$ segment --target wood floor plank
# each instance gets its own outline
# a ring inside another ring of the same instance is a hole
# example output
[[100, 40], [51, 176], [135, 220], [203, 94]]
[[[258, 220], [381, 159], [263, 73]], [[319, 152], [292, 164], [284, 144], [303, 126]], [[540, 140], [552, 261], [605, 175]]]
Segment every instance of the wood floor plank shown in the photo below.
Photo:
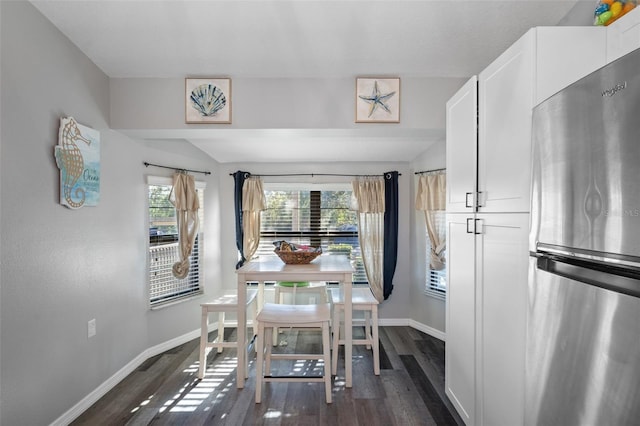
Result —
[[412, 426], [435, 425], [435, 422], [426, 406], [417, 392], [414, 385], [406, 371], [402, 370], [393, 370], [395, 371], [381, 373], [383, 386], [390, 402], [386, 404], [392, 415], [392, 424]]
[[394, 347], [395, 351], [398, 355], [404, 355], [411, 354], [414, 349], [413, 339], [409, 333], [410, 327], [390, 327], [389, 329], [388, 337]]
[[379, 331], [379, 340], [381, 345], [384, 346], [387, 359], [389, 363], [390, 369], [402, 369], [403, 365], [399, 357], [395, 347], [390, 339], [389, 334], [393, 334], [393, 327], [381, 327]]
[[[72, 425], [132, 425], [136, 426], [185, 425], [193, 426], [212, 425], [316, 425], [361, 426], [449, 425], [456, 424], [459, 418], [450, 414], [450, 404], [443, 403], [444, 385], [442, 376], [444, 369], [443, 343], [416, 330], [405, 327], [380, 327], [380, 339], [384, 360], [381, 353], [381, 373], [378, 377], [373, 374], [371, 351], [362, 346], [355, 346], [353, 352], [354, 388], [346, 389], [344, 379], [344, 350], [340, 349], [338, 373], [332, 383], [332, 404], [325, 404], [324, 387], [323, 383], [264, 383], [262, 404], [255, 404], [255, 353], [250, 355], [249, 376], [244, 389], [236, 389], [237, 354], [235, 349], [227, 348], [219, 355], [214, 349], [208, 355], [205, 379], [197, 380], [198, 358], [198, 338], [146, 361], [76, 420]], [[287, 346], [277, 346], [274, 350], [288, 353], [299, 352], [307, 353], [320, 352], [320, 333], [307, 330], [285, 330], [278, 340], [287, 342]], [[279, 361], [277, 366], [274, 360], [273, 374], [289, 374], [295, 368], [297, 374], [319, 374], [322, 370], [322, 361]], [[230, 330], [228, 338], [234, 339], [235, 330]], [[361, 331], [357, 326], [353, 335], [360, 335]]]

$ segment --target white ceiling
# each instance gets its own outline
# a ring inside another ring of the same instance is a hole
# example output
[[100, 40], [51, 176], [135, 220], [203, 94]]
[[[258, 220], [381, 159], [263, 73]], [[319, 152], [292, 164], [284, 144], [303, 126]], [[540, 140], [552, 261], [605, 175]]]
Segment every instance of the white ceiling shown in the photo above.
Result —
[[[360, 75], [393, 75], [403, 77], [465, 77], [475, 74], [532, 26], [555, 25], [576, 5], [577, 0], [534, 1], [440, 0], [325, 1], [295, 0], [286, 1], [200, 0], [167, 1], [157, 0], [124, 1], [110, 0], [33, 0], [33, 4], [101, 69], [112, 78], [146, 77], [171, 78], [208, 74], [224, 65], [223, 73], [233, 78], [272, 77], [284, 78], [349, 77]], [[226, 130], [211, 138], [193, 137], [188, 130], [167, 132], [154, 137], [187, 139], [220, 162], [272, 161], [275, 156], [281, 161], [379, 161], [409, 161], [424, 151], [431, 141], [442, 138], [442, 129], [403, 130], [399, 126], [376, 136], [376, 150], [368, 149], [363, 156], [359, 138], [372, 135], [370, 130], [347, 129], [303, 130]], [[296, 143], [301, 137], [336, 145], [340, 150], [327, 149], [322, 155], [295, 150], [306, 144]], [[138, 137], [151, 138], [153, 133], [139, 132]]]

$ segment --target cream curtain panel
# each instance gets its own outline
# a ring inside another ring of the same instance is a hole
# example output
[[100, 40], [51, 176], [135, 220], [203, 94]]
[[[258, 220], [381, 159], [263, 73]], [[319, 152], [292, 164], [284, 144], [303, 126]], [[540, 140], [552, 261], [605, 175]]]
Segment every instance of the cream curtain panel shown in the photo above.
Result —
[[384, 301], [383, 286], [384, 221], [385, 201], [384, 181], [382, 177], [364, 177], [355, 179], [352, 183], [353, 191], [352, 208], [358, 212], [358, 229], [359, 241], [366, 273], [372, 292], [379, 302]]
[[265, 209], [265, 200], [262, 181], [259, 177], [250, 177], [245, 180], [243, 187], [242, 201], [243, 227], [243, 254], [245, 259], [250, 260], [257, 251], [260, 241], [260, 224], [261, 211]]
[[199, 207], [199, 199], [196, 190], [194, 177], [185, 173], [175, 173], [173, 176], [173, 185], [169, 196], [169, 200], [174, 206], [176, 210], [179, 241], [179, 260], [173, 265], [172, 270], [174, 276], [179, 279], [185, 278], [188, 274], [190, 268], [190, 264], [188, 259], [192, 252], [199, 225], [198, 211]]
[[438, 173], [432, 174], [421, 175], [418, 182], [418, 189], [416, 197], [416, 210], [424, 210], [425, 219], [428, 233], [431, 244], [431, 256], [430, 266], [432, 270], [441, 270], [445, 268], [445, 258], [444, 253], [446, 246], [446, 229], [437, 229], [436, 224], [436, 219], [437, 215], [444, 214], [446, 207], [446, 173]]

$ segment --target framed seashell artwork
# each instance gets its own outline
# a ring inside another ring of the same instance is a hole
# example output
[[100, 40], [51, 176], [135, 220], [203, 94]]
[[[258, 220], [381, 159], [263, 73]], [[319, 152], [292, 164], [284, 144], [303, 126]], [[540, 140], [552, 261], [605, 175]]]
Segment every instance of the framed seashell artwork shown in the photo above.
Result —
[[228, 78], [185, 78], [185, 119], [186, 123], [199, 124], [215, 123], [222, 124], [231, 124], [231, 80]]
[[356, 78], [356, 123], [400, 123], [400, 78]]

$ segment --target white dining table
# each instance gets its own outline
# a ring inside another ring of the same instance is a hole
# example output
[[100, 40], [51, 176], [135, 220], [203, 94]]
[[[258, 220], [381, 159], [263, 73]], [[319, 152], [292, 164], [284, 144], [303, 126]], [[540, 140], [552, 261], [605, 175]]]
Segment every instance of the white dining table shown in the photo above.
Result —
[[[240, 268], [236, 270], [238, 290], [238, 306], [244, 306], [246, 301], [247, 287], [247, 282], [258, 282], [259, 288], [258, 302], [260, 307], [264, 297], [264, 288], [265, 282], [280, 281], [314, 281], [339, 282], [340, 288], [344, 293], [345, 349], [345, 380], [347, 389], [352, 387], [352, 365], [353, 333], [352, 326], [353, 322], [352, 311], [352, 276], [354, 269], [346, 255], [323, 254], [308, 264], [295, 265], [285, 264], [278, 256], [264, 256], [246, 263]], [[239, 309], [237, 330], [238, 348], [237, 387], [243, 389], [246, 375], [247, 339], [246, 333], [247, 325], [246, 309]], [[330, 369], [332, 366], [324, 366]]]

